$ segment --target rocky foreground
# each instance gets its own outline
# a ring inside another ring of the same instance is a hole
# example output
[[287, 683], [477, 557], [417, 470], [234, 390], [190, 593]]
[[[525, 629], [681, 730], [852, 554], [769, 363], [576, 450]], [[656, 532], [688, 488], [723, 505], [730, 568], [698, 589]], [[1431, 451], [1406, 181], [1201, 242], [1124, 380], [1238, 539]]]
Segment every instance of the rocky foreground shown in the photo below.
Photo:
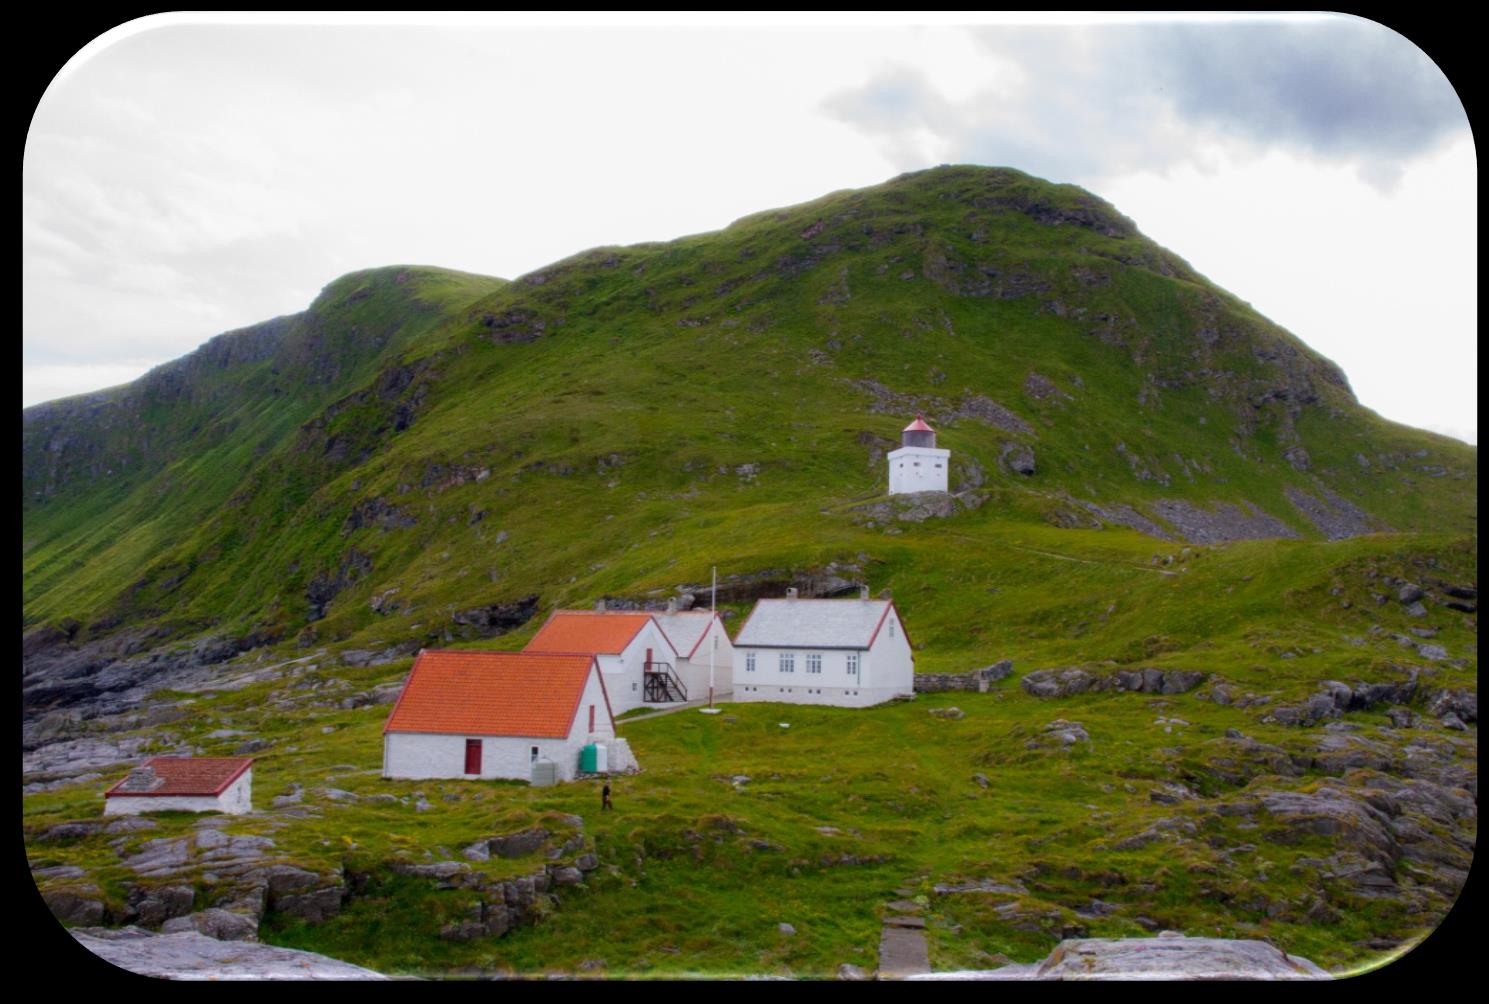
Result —
[[1289, 955], [1263, 941], [1187, 937], [1177, 932], [1164, 932], [1155, 938], [1063, 940], [1041, 963], [1011, 964], [994, 970], [933, 973], [906, 977], [912, 980], [1119, 980], [1319, 980], [1332, 978], [1324, 969], [1301, 957]]
[[242, 941], [224, 941], [195, 932], [153, 933], [134, 926], [121, 929], [87, 928], [70, 931], [81, 945], [111, 964], [131, 972], [155, 978], [186, 980], [388, 980], [387, 975], [314, 953]]

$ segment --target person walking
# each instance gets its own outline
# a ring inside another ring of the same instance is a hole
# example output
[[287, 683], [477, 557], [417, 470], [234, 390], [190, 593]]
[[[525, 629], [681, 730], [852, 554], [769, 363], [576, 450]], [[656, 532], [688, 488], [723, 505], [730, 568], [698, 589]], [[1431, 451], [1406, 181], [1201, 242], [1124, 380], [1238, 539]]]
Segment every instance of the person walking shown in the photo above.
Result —
[[614, 808], [611, 801], [611, 788], [607, 781], [603, 786], [601, 791], [602, 797], [602, 810], [610, 810]]

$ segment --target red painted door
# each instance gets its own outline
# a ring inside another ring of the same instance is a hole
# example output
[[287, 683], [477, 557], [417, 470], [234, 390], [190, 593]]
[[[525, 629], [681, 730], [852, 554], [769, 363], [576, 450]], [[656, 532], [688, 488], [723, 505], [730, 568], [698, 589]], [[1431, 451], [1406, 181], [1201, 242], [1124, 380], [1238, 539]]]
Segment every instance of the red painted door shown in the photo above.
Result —
[[467, 739], [465, 749], [465, 773], [478, 775], [481, 771], [482, 741], [478, 739]]

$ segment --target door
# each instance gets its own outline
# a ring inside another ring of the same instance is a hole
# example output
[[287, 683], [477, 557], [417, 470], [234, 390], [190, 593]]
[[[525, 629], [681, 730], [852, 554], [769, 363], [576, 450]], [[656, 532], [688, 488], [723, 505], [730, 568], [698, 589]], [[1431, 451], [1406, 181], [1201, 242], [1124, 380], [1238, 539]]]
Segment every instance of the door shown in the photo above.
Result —
[[468, 775], [477, 775], [481, 774], [482, 744], [481, 739], [467, 739], [465, 746], [465, 762], [464, 773]]

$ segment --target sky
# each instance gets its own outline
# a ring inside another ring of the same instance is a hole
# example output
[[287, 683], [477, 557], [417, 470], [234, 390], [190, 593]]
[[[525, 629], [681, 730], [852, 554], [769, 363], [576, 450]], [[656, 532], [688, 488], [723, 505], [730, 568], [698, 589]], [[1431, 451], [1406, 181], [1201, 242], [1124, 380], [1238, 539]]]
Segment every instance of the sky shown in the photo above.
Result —
[[95, 40], [64, 67], [41, 100], [28, 133], [23, 168], [23, 406], [127, 382], [222, 332], [304, 309], [323, 286], [349, 270], [418, 263], [512, 278], [590, 247], [663, 240], [722, 228], [739, 217], [949, 162], [1013, 167], [1053, 181], [1076, 183], [1110, 201], [1148, 236], [1342, 366], [1362, 404], [1393, 420], [1477, 443], [1477, 175], [1475, 146], [1462, 103], [1442, 71], [1412, 42], [1373, 21], [1336, 15], [1033, 22], [874, 15], [827, 22], [824, 15], [610, 16], [610, 24], [541, 14], [464, 24], [457, 14], [422, 25], [337, 23], [234, 23], [231, 15], [162, 15], [129, 23]]

